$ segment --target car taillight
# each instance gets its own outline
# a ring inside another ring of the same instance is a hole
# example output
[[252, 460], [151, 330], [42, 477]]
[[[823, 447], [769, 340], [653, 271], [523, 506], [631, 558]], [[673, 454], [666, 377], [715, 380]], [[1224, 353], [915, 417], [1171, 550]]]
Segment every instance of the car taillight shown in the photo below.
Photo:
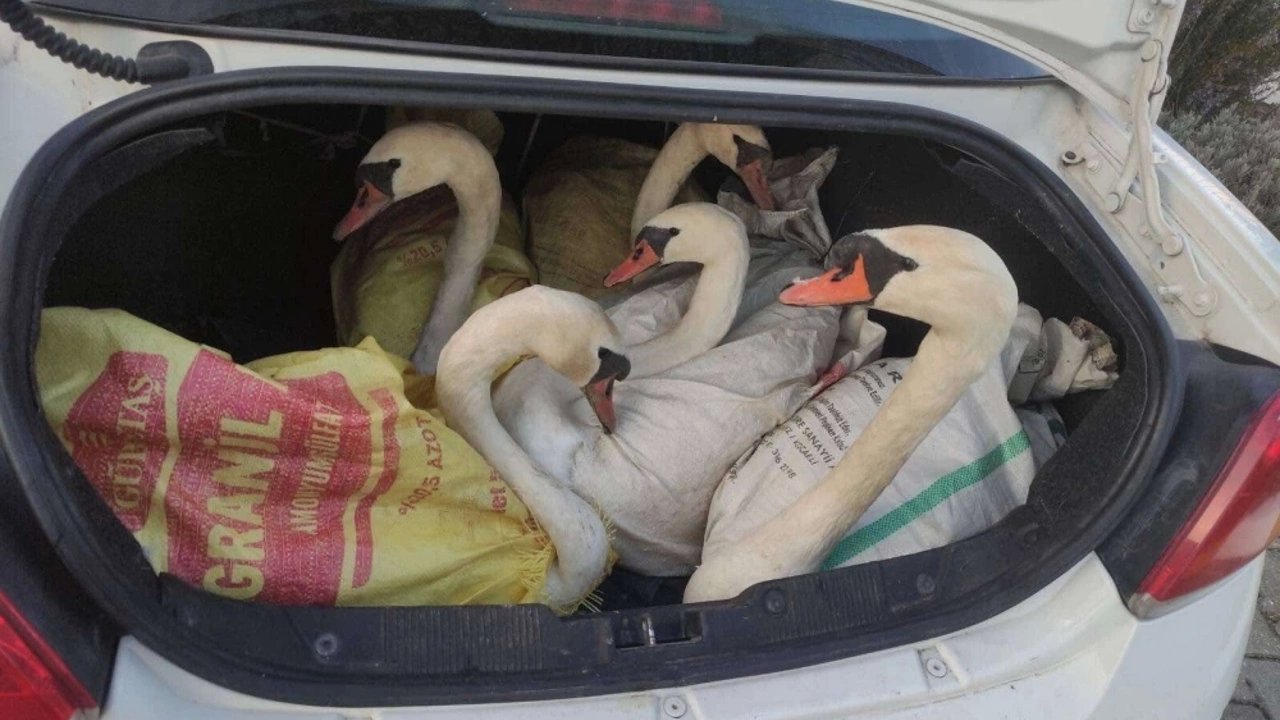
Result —
[[65, 666], [57, 655], [26, 621], [5, 595], [0, 592], [0, 710], [0, 716], [17, 720], [66, 720], [79, 710], [92, 707], [96, 704], [90, 695]]
[[499, 4], [501, 11], [558, 16], [580, 20], [600, 22], [646, 24], [711, 29], [720, 27], [723, 22], [722, 12], [718, 6], [709, 0], [508, 0]]
[[1263, 552], [1278, 535], [1280, 516], [1280, 396], [1278, 392], [1252, 420], [1241, 440], [1210, 489], [1140, 585], [1135, 598], [1138, 606], [1147, 608], [1179, 598], [1204, 588], [1242, 567]]

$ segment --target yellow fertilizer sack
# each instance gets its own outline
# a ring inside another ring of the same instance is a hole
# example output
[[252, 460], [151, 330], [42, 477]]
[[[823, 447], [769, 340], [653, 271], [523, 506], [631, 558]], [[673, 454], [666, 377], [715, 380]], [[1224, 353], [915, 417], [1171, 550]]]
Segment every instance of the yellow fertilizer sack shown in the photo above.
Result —
[[[582, 136], [571, 139], [554, 151], [529, 178], [523, 198], [523, 205], [528, 231], [529, 252], [543, 284], [596, 298], [604, 293], [603, 278], [631, 252], [630, 225], [636, 199], [649, 169], [658, 153], [657, 149], [619, 139]], [[705, 200], [695, 186], [687, 183], [672, 204]]]
[[65, 307], [44, 310], [36, 369], [44, 411], [69, 453], [118, 518], [133, 533], [157, 572], [166, 572], [213, 593], [239, 599], [291, 605], [417, 605], [539, 602], [554, 550], [521, 501], [473, 449], [433, 413], [416, 408], [405, 398], [406, 383], [421, 402], [429, 401], [433, 384], [369, 340], [356, 347], [292, 353], [238, 365], [220, 352], [183, 339], [124, 312]]
[[[457, 205], [450, 190], [440, 186], [394, 204], [370, 222], [369, 226], [346, 240], [331, 267], [331, 284], [338, 340], [344, 345], [355, 345], [367, 337], [373, 336], [386, 351], [405, 358], [412, 354], [430, 314], [435, 294], [444, 277], [443, 252], [457, 222]], [[498, 298], [534, 284], [537, 275], [533, 265], [523, 252], [524, 239], [514, 203], [504, 196], [495, 243], [487, 254], [472, 302], [472, 311]]]

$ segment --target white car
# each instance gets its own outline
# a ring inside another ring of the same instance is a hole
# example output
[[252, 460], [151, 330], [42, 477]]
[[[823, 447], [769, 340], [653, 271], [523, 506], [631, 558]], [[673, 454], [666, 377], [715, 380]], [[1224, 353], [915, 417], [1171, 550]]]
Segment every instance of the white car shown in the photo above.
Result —
[[[1280, 243], [1219, 183], [1154, 125], [1167, 85], [1166, 62], [1183, 7], [1177, 0], [742, 0], [339, 0], [41, 1], [0, 0], [0, 16], [31, 38], [0, 28], [0, 495], [0, 716], [11, 718], [754, 718], [1218, 718], [1232, 693], [1249, 631], [1262, 561], [1280, 515]], [[843, 161], [822, 192], [834, 231], [923, 220], [969, 228], [1001, 252], [1026, 299], [1049, 315], [1088, 315], [1114, 337], [1124, 365], [1115, 386], [1060, 402], [1069, 440], [1039, 472], [1027, 502], [981, 535], [907, 556], [763, 584], [730, 601], [683, 606], [668, 580], [630, 577], [612, 610], [558, 618], [543, 606], [351, 608], [285, 607], [220, 598], [154, 573], [43, 421], [32, 378], [32, 354], [42, 305], [118, 306], [203, 342], [270, 353], [326, 341], [328, 231], [349, 200], [351, 173], [385, 106], [483, 107], [502, 112], [509, 138], [500, 158], [504, 181], [517, 187], [540, 152], [574, 131], [657, 138], [669, 122], [696, 119], [762, 124], [777, 148], [839, 144]], [[72, 39], [52, 36], [36, 16]]]

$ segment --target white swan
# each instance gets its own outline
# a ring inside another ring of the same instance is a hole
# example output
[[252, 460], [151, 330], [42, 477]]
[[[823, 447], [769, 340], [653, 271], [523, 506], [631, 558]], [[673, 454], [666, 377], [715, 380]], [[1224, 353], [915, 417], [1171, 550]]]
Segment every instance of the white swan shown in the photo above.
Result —
[[1005, 343], [1017, 313], [1017, 289], [998, 255], [975, 236], [953, 229], [933, 226], [910, 226], [849, 235], [834, 245], [828, 260], [829, 270], [818, 277], [795, 284], [782, 293], [781, 301], [799, 305], [862, 304], [928, 323], [931, 327], [898, 387], [827, 477], [779, 514], [736, 543], [721, 546], [704, 558], [685, 590], [686, 603], [731, 598], [755, 583], [814, 571], [835, 544], [889, 484], [917, 446], [996, 357]]
[[727, 210], [705, 203], [689, 203], [661, 212], [639, 233], [635, 253], [608, 277], [612, 285], [658, 263], [689, 262], [702, 264], [701, 273], [641, 291], [607, 310], [622, 334], [632, 365], [631, 378], [619, 390], [617, 434], [604, 434], [572, 386], [537, 362], [522, 363], [500, 381], [493, 397], [497, 415], [515, 439], [540, 465], [600, 507], [615, 527], [614, 547], [623, 566], [652, 575], [688, 574], [699, 559], [707, 510], [718, 480], [745, 448], [803, 404], [817, 373], [829, 363], [837, 331], [837, 309], [787, 307], [775, 301], [728, 332], [742, 312], [743, 289], [750, 270], [751, 250], [741, 221]]
[[660, 263], [689, 262], [701, 265], [701, 272], [687, 308], [675, 327], [628, 348], [634, 378], [653, 376], [680, 364], [714, 347], [730, 329], [741, 301], [751, 256], [745, 229], [738, 217], [718, 206], [705, 203], [689, 203], [672, 208], [651, 219], [654, 223], [637, 230], [633, 254], [605, 277], [604, 286], [613, 287]]
[[579, 388], [606, 428], [613, 423], [612, 389], [614, 381], [627, 377], [629, 364], [617, 333], [597, 304], [573, 294], [536, 285], [497, 300], [474, 313], [446, 344], [440, 355], [435, 389], [445, 420], [485, 458], [517, 494], [555, 546], [556, 558], [548, 573], [544, 592], [547, 604], [558, 610], [571, 609], [592, 591], [608, 571], [609, 538], [598, 512], [565, 484], [546, 472], [520, 448], [498, 421], [490, 398], [493, 380], [516, 359], [533, 354], [573, 386]]
[[420, 373], [433, 374], [441, 347], [468, 316], [479, 275], [497, 232], [502, 202], [500, 179], [494, 161], [485, 146], [470, 133], [454, 125], [431, 122], [415, 122], [393, 128], [374, 144], [356, 170], [357, 196], [347, 215], [336, 226], [333, 237], [341, 241], [394, 204], [435, 186], [445, 185], [452, 191], [458, 205], [458, 219], [443, 253], [444, 276], [434, 299], [423, 298], [424, 305], [431, 304], [430, 313], [410, 358]]
[[752, 198], [761, 209], [774, 210], [774, 199], [767, 181], [767, 174], [772, 161], [771, 149], [761, 129], [757, 126], [710, 123], [682, 123], [670, 136], [654, 161], [637, 196], [632, 216], [630, 237], [634, 238], [653, 216], [668, 208], [696, 166], [710, 154], [740, 176]]

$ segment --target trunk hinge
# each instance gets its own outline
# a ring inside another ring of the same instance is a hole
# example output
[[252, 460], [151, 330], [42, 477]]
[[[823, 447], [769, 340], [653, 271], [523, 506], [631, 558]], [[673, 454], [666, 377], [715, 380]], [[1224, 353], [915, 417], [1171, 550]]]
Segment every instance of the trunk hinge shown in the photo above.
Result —
[[[1164, 160], [1154, 152], [1153, 140], [1154, 122], [1153, 99], [1165, 91], [1168, 83], [1167, 69], [1169, 48], [1153, 35], [1140, 48], [1142, 62], [1135, 76], [1129, 118], [1131, 131], [1122, 169], [1116, 177], [1112, 165], [1101, 162], [1102, 146], [1094, 137], [1081, 148], [1064, 152], [1061, 159], [1068, 168], [1082, 168], [1089, 185], [1099, 194], [1104, 206], [1131, 234], [1146, 241], [1152, 269], [1162, 280], [1158, 290], [1163, 302], [1182, 302], [1193, 315], [1204, 316], [1213, 312], [1218, 302], [1217, 292], [1203, 277], [1183, 235], [1165, 217], [1155, 165]], [[1129, 21], [1129, 30], [1149, 33], [1164, 22], [1177, 0], [1136, 0]], [[1135, 193], [1135, 181], [1142, 190], [1139, 198]]]

